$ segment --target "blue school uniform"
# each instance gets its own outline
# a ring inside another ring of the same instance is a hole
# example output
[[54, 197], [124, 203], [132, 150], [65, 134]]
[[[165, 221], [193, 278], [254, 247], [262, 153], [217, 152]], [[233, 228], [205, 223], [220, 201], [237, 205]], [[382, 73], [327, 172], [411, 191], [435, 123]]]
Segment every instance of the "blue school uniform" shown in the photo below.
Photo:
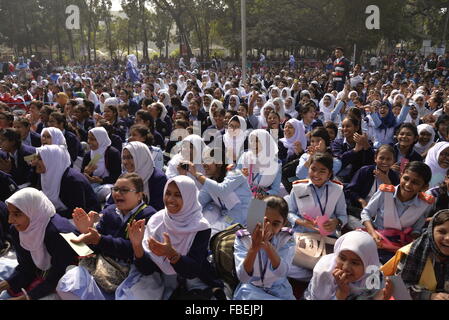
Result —
[[[361, 198], [367, 201], [377, 192], [379, 188], [382, 183], [379, 179], [375, 177], [373, 173], [376, 168], [376, 165], [372, 165], [368, 166], [365, 166], [359, 169], [349, 184], [345, 186], [344, 190], [345, 194], [348, 204], [359, 207], [361, 205], [357, 200]], [[398, 173], [392, 170], [388, 170], [388, 176], [393, 185], [398, 185], [400, 181]]]
[[[101, 235], [100, 242], [96, 245], [88, 245], [96, 254], [103, 254], [108, 257], [115, 259], [118, 263], [125, 264], [131, 263], [134, 255], [131, 242], [128, 237], [127, 232], [128, 224], [133, 217], [135, 221], [145, 219], [147, 223], [149, 219], [157, 211], [150, 206], [143, 207], [143, 202], [142, 202], [132, 210], [125, 216], [122, 215], [115, 205], [110, 206], [103, 210], [101, 219], [96, 228]], [[65, 274], [58, 285], [58, 293], [61, 292], [65, 295], [69, 294], [75, 298], [97, 300], [114, 299], [111, 295], [106, 293], [98, 287], [93, 278], [85, 268], [81, 267], [76, 267]]]
[[394, 229], [402, 231], [407, 228], [411, 227], [415, 233], [421, 234], [427, 216], [427, 212], [431, 209], [431, 205], [435, 199], [432, 196], [421, 193], [417, 195], [412, 199], [406, 202], [402, 202], [398, 197], [398, 193], [399, 187], [383, 185], [373, 196], [367, 206], [362, 210], [361, 219], [362, 224], [366, 221], [371, 221], [375, 229], [379, 230], [390, 229]]
[[29, 137], [29, 141], [26, 139], [21, 142], [25, 144], [36, 148], [41, 147], [41, 135], [33, 131], [30, 131], [28, 137]]
[[[10, 174], [17, 185], [23, 185], [23, 184], [35, 182], [36, 176], [34, 168], [29, 165], [24, 159], [24, 157], [34, 154], [36, 154], [36, 148], [22, 144], [19, 149], [18, 148], [14, 157], [16, 158], [16, 163], [12, 163], [12, 168], [9, 174]], [[10, 158], [8, 153], [4, 152], [5, 151], [0, 151], [0, 156], [2, 159], [6, 159]]]
[[[346, 224], [348, 220], [346, 209], [346, 203], [343, 190], [343, 186], [337, 182], [331, 181], [326, 182], [323, 186], [319, 188], [314, 186], [312, 182], [308, 179], [304, 180], [301, 180], [294, 183], [292, 191], [288, 200], [289, 208], [289, 212], [288, 219], [292, 226], [294, 231], [300, 233], [317, 232], [307, 228], [296, 224], [297, 219], [305, 219], [303, 215], [306, 214], [313, 218], [325, 215], [330, 219], [338, 219], [343, 227]], [[336, 236], [335, 231], [333, 236]]]
[[67, 266], [77, 263], [77, 254], [62, 237], [59, 233], [74, 233], [78, 235], [80, 234], [71, 223], [66, 219], [56, 214], [50, 220], [45, 231], [44, 244], [51, 258], [51, 268], [45, 272], [36, 267], [29, 251], [20, 246], [19, 232], [12, 225], [10, 231], [12, 238], [12, 244], [16, 252], [17, 258], [19, 264], [15, 269], [13, 274], [5, 280], [9, 283], [10, 287], [14, 293], [20, 293], [22, 288], [26, 288], [39, 276], [45, 279], [43, 282], [28, 292], [29, 297], [33, 300], [42, 298], [54, 292], [59, 280], [65, 273]]
[[[122, 169], [121, 162], [121, 157], [120, 152], [116, 149], [111, 146], [106, 149], [104, 154], [105, 166], [109, 174], [108, 176], [103, 177], [103, 184], [114, 184], [118, 178], [121, 174]], [[84, 157], [81, 168], [81, 172], [84, 172], [85, 167], [88, 165], [91, 160], [91, 155], [89, 151]]]
[[0, 171], [0, 201], [4, 201], [7, 199], [14, 193], [18, 190], [18, 186], [17, 185], [10, 174], [5, 173], [2, 171]]
[[96, 195], [90, 183], [83, 174], [71, 168], [67, 168], [62, 177], [60, 184], [61, 184], [59, 196], [60, 199], [67, 209], [60, 212], [61, 216], [71, 219], [73, 211], [76, 207], [83, 208], [86, 212], [93, 211], [99, 212], [102, 209]]
[[241, 230], [237, 232], [237, 236], [234, 245], [234, 256], [237, 275], [241, 282], [234, 293], [233, 300], [295, 300], [292, 288], [287, 278], [288, 273], [295, 253], [295, 242], [292, 236], [293, 230], [284, 227], [280, 232], [273, 237], [270, 241], [281, 259], [280, 265], [274, 269], [265, 250], [261, 249], [258, 253], [253, 267], [253, 271], [251, 275], [246, 272], [244, 266], [244, 262], [252, 243], [251, 238], [251, 234], [246, 230]]
[[[273, 182], [272, 182], [270, 186], [261, 186], [260, 183], [262, 180], [264, 176], [259, 173], [253, 173], [252, 175], [252, 179], [249, 180], [252, 181], [252, 182], [250, 186], [251, 188], [262, 189], [266, 192], [267, 195], [279, 195], [280, 193], [280, 188], [282, 177], [282, 162], [279, 160], [277, 160], [278, 164], [278, 168], [275, 174], [275, 177]], [[237, 168], [240, 171], [243, 167], [241, 163], [238, 163]]]
[[406, 159], [410, 161], [409, 162], [417, 161], [422, 162], [423, 160], [422, 156], [417, 152], [415, 151], [413, 147], [411, 147], [411, 151], [405, 156], [402, 155], [399, 149], [399, 144], [396, 144], [393, 146], [394, 150], [394, 154], [396, 163], [400, 163], [402, 159]]
[[[197, 233], [187, 254], [180, 257], [179, 261], [171, 266], [177, 274], [171, 275], [165, 275], [153, 261], [147, 251], [141, 258], [133, 260], [138, 272], [143, 276], [155, 276], [160, 279], [159, 284], [158, 292], [160, 300], [168, 300], [181, 282], [185, 283], [187, 290], [199, 289], [223, 287], [222, 281], [217, 278], [213, 269], [210, 263], [207, 259], [209, 243], [211, 232], [211, 228]], [[129, 294], [129, 290], [128, 285], [122, 284], [118, 289], [117, 294], [126, 294], [120, 298], [125, 300]], [[135, 283], [129, 283], [129, 286], [133, 286]], [[143, 298], [134, 296], [133, 299]], [[147, 290], [155, 290], [153, 287]]]
[[73, 133], [67, 130], [64, 130], [63, 133], [66, 140], [68, 152], [69, 152], [72, 163], [74, 163], [77, 159], [78, 155], [82, 152], [82, 147], [80, 141], [77, 136]]
[[[203, 213], [205, 214], [205, 218], [209, 221], [214, 232], [217, 232], [225, 229], [231, 225], [238, 223], [246, 225], [248, 207], [252, 197], [252, 194], [246, 178], [240, 171], [230, 171], [226, 176], [223, 182], [219, 183], [211, 179], [207, 179], [199, 193], [199, 201], [203, 208]], [[219, 213], [214, 215], [210, 215], [210, 208], [209, 204], [214, 204], [218, 207]]]
[[345, 183], [349, 182], [357, 170], [364, 166], [374, 164], [374, 150], [371, 146], [369, 149], [356, 152], [354, 150], [355, 145], [353, 146], [349, 144], [345, 138], [343, 139], [336, 139], [332, 144], [332, 151], [333, 155], [341, 160], [342, 164], [342, 169], [336, 175], [341, 178]]

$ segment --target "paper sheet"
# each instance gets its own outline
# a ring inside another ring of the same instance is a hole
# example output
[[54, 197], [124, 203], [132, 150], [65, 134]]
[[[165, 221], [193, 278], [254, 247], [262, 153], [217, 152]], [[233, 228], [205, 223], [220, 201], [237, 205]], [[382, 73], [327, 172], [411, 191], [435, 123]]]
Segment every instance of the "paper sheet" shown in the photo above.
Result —
[[76, 244], [70, 241], [73, 239], [77, 239], [79, 237], [74, 234], [75, 233], [70, 233], [66, 234], [60, 233], [60, 234], [80, 257], [85, 257], [90, 255], [94, 253], [85, 243]]

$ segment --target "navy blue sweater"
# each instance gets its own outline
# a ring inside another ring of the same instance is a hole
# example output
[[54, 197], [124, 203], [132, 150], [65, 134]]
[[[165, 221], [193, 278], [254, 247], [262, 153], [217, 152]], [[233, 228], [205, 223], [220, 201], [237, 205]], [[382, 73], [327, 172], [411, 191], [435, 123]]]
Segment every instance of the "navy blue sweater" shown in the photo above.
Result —
[[[97, 231], [102, 235], [99, 244], [89, 246], [97, 253], [102, 253], [109, 257], [125, 260], [132, 260], [134, 255], [131, 242], [126, 236], [126, 228], [129, 221], [123, 222], [121, 218], [116, 211], [116, 204], [109, 206], [101, 212], [103, 215], [97, 227]], [[156, 213], [156, 211], [152, 206], [148, 206], [137, 215], [134, 221], [145, 219], [146, 223], [152, 215]]]
[[[422, 156], [417, 152], [415, 151], [413, 147], [411, 148], [411, 152], [404, 157], [405, 158], [409, 160], [410, 162], [417, 161], [422, 162], [423, 160]], [[398, 144], [396, 144], [393, 146], [394, 150], [395, 161], [398, 162], [400, 152], [399, 149]]]
[[61, 185], [59, 197], [67, 208], [67, 210], [59, 212], [61, 215], [67, 218], [71, 219], [73, 210], [78, 207], [83, 208], [86, 212], [93, 211], [99, 212], [102, 209], [96, 195], [90, 183], [84, 175], [72, 168], [68, 168], [65, 172], [61, 180]]
[[[371, 165], [369, 166], [365, 166], [358, 170], [354, 176], [351, 181], [344, 189], [345, 195], [347, 202], [353, 206], [361, 207], [358, 201], [359, 198], [365, 199], [368, 195], [370, 191], [375, 180], [374, 174], [373, 173], [376, 168], [376, 165]], [[388, 176], [391, 181], [392, 185], [398, 185], [400, 181], [398, 173], [389, 169]]]
[[[104, 157], [105, 157], [105, 166], [109, 173], [109, 176], [103, 178], [103, 184], [114, 184], [120, 175], [121, 173], [121, 156], [119, 151], [111, 146], [106, 149]], [[84, 156], [82, 164], [81, 171], [83, 173], [85, 168], [91, 160], [90, 151]]]
[[[36, 182], [36, 177], [34, 168], [29, 165], [24, 159], [25, 156], [31, 155], [36, 153], [36, 148], [26, 145], [22, 144], [18, 151], [17, 155], [18, 159], [18, 165], [16, 168], [15, 165], [9, 173], [17, 185], [21, 185], [30, 182]], [[0, 151], [0, 157], [3, 159], [8, 159], [8, 155], [5, 151]]]
[[[57, 214], [51, 218], [45, 232], [44, 244], [51, 258], [51, 267], [46, 273], [45, 280], [40, 284], [27, 293], [32, 300], [39, 299], [48, 295], [55, 291], [57, 284], [61, 277], [65, 274], [67, 266], [78, 263], [77, 254], [62, 237], [60, 233], [73, 233], [79, 235], [74, 226], [66, 219]], [[19, 233], [12, 225], [10, 231], [12, 238], [12, 244], [16, 252], [18, 263], [19, 263], [14, 272], [6, 281], [9, 283], [10, 287], [14, 293], [20, 293], [22, 288], [27, 288], [38, 276], [42, 276], [42, 271], [37, 268], [32, 259], [30, 252], [20, 246]]]

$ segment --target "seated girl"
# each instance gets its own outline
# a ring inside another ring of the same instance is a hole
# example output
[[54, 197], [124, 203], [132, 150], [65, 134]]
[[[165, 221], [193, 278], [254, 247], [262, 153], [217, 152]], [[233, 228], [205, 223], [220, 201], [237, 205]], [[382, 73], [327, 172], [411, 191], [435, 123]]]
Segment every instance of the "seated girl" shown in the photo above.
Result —
[[[181, 147], [181, 151], [177, 154], [168, 162], [167, 167], [166, 175], [168, 179], [170, 179], [180, 174], [179, 171], [181, 163], [186, 161], [191, 162], [196, 166], [197, 171], [204, 173], [204, 169], [202, 167], [202, 163], [201, 159], [203, 151], [206, 146], [204, 142], [200, 136], [191, 134], [182, 141]], [[187, 174], [190, 176], [190, 173]], [[199, 185], [196, 186], [200, 187]]]
[[425, 162], [430, 168], [432, 172], [432, 178], [430, 182], [430, 188], [436, 187], [443, 181], [447, 171], [449, 168], [449, 142], [439, 142], [434, 145], [428, 152]]
[[[301, 157], [298, 165], [295, 172], [296, 178], [302, 180], [308, 177], [312, 156], [316, 153], [326, 153], [332, 156], [330, 149], [330, 138], [326, 129], [321, 127], [315, 129], [311, 132], [310, 145], [307, 150]], [[332, 172], [339, 172], [341, 168], [341, 162], [337, 157], [333, 157], [333, 163]]]
[[380, 268], [380, 264], [376, 244], [367, 232], [361, 231], [352, 231], [341, 236], [337, 241], [334, 247], [334, 253], [325, 256], [318, 262], [313, 271], [313, 276], [304, 296], [308, 300], [348, 300], [365, 299], [388, 300], [391, 294], [391, 284], [387, 283], [386, 288], [379, 290], [368, 288], [366, 287], [371, 282], [369, 278], [375, 276], [381, 277], [380, 273], [371, 274], [370, 268]]
[[381, 185], [379, 189], [373, 196], [366, 207], [362, 210], [361, 217], [361, 221], [369, 233], [374, 239], [379, 248], [379, 255], [382, 263], [384, 263], [392, 257], [397, 249], [415, 239], [421, 234], [423, 226], [434, 201], [434, 197], [424, 193], [428, 188], [432, 173], [429, 167], [421, 162], [410, 162], [406, 167], [402, 174], [399, 186]]
[[396, 117], [393, 113], [391, 104], [387, 102], [383, 102], [380, 106], [378, 110], [375, 110], [375, 107], [371, 107], [370, 113], [368, 116], [372, 125], [372, 129], [375, 142], [373, 147], [377, 148], [381, 145], [386, 144], [392, 144], [394, 135], [395, 129], [402, 124], [405, 120], [409, 112], [410, 108], [408, 105], [403, 107], [402, 108], [398, 117]]
[[398, 250], [394, 258], [382, 267], [383, 272], [387, 275], [400, 275], [409, 291], [413, 300], [449, 300], [449, 289], [447, 285], [447, 281], [449, 273], [448, 265], [449, 253], [449, 210], [445, 209], [435, 214], [426, 231], [417, 239], [411, 244]]
[[222, 146], [216, 145], [219, 139], [216, 139], [212, 145], [223, 148], [225, 151], [227, 161], [232, 163], [236, 163], [239, 159], [243, 152], [248, 149], [247, 132], [247, 126], [246, 122], [243, 117], [237, 116], [232, 116], [228, 122], [226, 131], [222, 138], [223, 142]]
[[[73, 211], [73, 219], [77, 228], [82, 234], [74, 243], [86, 243], [97, 255], [100, 254], [113, 259], [118, 263], [124, 266], [129, 266], [133, 258], [133, 252], [131, 243], [129, 237], [130, 230], [128, 224], [133, 221], [142, 220], [144, 224], [157, 211], [152, 207], [146, 205], [144, 199], [144, 187], [142, 179], [135, 173], [121, 175], [112, 189], [112, 194], [115, 204], [106, 208], [100, 213], [101, 217], [99, 223], [95, 225], [95, 222], [97, 213], [92, 211], [87, 214], [83, 209], [79, 208]], [[65, 300], [96, 300], [113, 299], [114, 295], [110, 292], [107, 292], [95, 282], [92, 276], [85, 267], [79, 266], [70, 270], [63, 276], [58, 285], [57, 290], [59, 296]]]
[[251, 234], [246, 230], [241, 230], [237, 232], [234, 247], [234, 256], [236, 269], [238, 278], [241, 282], [234, 292], [233, 300], [295, 300], [292, 288], [287, 278], [288, 272], [293, 260], [295, 250], [294, 241], [292, 234], [292, 230], [284, 227], [287, 223], [288, 210], [288, 206], [285, 200], [277, 196], [270, 196], [264, 199], [267, 205], [263, 226], [259, 223]]
[[56, 145], [48, 145], [37, 149], [38, 154], [37, 159], [32, 162], [32, 165], [36, 167], [36, 173], [40, 175], [40, 185], [41, 189], [54, 205], [59, 214], [67, 218], [71, 219], [71, 214], [76, 207], [82, 207], [89, 211], [92, 210], [96, 211], [100, 210], [100, 204], [94, 191], [91, 185], [85, 176], [81, 173], [70, 167], [70, 158], [66, 150]]
[[[443, 210], [449, 208], [449, 169], [447, 172], [444, 180], [439, 186], [429, 189], [426, 193], [431, 195], [435, 197], [435, 202], [432, 209], [429, 213], [428, 217], [432, 217], [436, 213], [441, 210]], [[427, 219], [430, 220], [430, 218]]]
[[[342, 185], [338, 182], [331, 180], [333, 176], [333, 159], [329, 154], [319, 153], [315, 153], [311, 158], [308, 174], [308, 179], [295, 181], [289, 200], [289, 220], [293, 227], [295, 232], [317, 232], [326, 233], [336, 236], [337, 228], [343, 227], [347, 222], [346, 204]], [[321, 220], [320, 224], [322, 229], [318, 228], [318, 220]]]
[[110, 193], [110, 189], [120, 175], [121, 173], [121, 165], [120, 154], [118, 150], [111, 146], [111, 141], [106, 130], [102, 126], [89, 130], [87, 141], [91, 150], [84, 156], [82, 164], [81, 171], [91, 184], [97, 196], [99, 202], [102, 203], [106, 200], [106, 198]]
[[7, 290], [7, 294], [3, 292], [0, 299], [23, 300], [29, 299], [33, 300], [45, 298], [55, 292], [56, 285], [65, 272], [67, 266], [77, 263], [77, 254], [62, 237], [60, 233], [78, 233], [73, 225], [66, 219], [58, 215], [53, 204], [42, 192], [32, 188], [24, 188], [6, 200], [9, 213], [10, 232], [13, 246], [17, 255], [18, 265], [11, 276], [0, 282], [0, 293]]
[[392, 170], [399, 172], [401, 171], [401, 164], [402, 164], [414, 161], [422, 161], [423, 159], [420, 154], [415, 151], [414, 148], [415, 143], [418, 141], [418, 133], [417, 129], [415, 125], [410, 123], [405, 123], [400, 126], [398, 130], [397, 137], [398, 143], [394, 145], [395, 159], [395, 163], [392, 167]]
[[376, 151], [375, 158], [375, 165], [362, 167], [355, 175], [350, 182], [344, 189], [348, 205], [350, 206], [350, 214], [360, 219], [360, 215], [361, 209], [365, 208], [372, 197], [378, 190], [382, 184], [393, 185], [399, 185], [399, 175], [396, 171], [390, 170], [394, 162], [394, 149], [389, 145], [383, 145]]
[[229, 170], [228, 166], [224, 163], [222, 153], [219, 149], [213, 149], [207, 148], [204, 153], [203, 164], [205, 174], [197, 172], [192, 163], [189, 163], [189, 171], [202, 186], [199, 196], [199, 201], [203, 209], [203, 215], [209, 221], [212, 231], [212, 235], [227, 228], [232, 225], [238, 223], [246, 226], [247, 211], [252, 195], [245, 176], [238, 170]]
[[426, 158], [428, 152], [430, 148], [431, 148], [435, 145], [434, 140], [435, 136], [435, 132], [434, 128], [430, 125], [426, 124], [422, 124], [417, 127], [419, 138], [418, 136], [418, 141], [415, 145], [413, 149], [421, 155], [423, 159]]
[[374, 150], [369, 143], [367, 135], [361, 133], [360, 123], [356, 118], [346, 117], [342, 123], [342, 131], [344, 138], [342, 139], [336, 139], [332, 144], [332, 149], [333, 155], [341, 160], [342, 164], [342, 168], [340, 172], [336, 172], [337, 177], [344, 183], [348, 183], [357, 171], [364, 166], [374, 164]]
[[73, 161], [69, 152], [65, 137], [60, 129], [52, 127], [48, 127], [43, 129], [41, 135], [41, 144], [42, 146], [49, 145], [57, 145], [61, 147], [66, 150], [69, 154], [71, 161], [71, 162], [73, 166]]
[[202, 214], [202, 209], [198, 199], [198, 191], [193, 180], [186, 176], [177, 176], [167, 182], [164, 192], [164, 199], [165, 209], [160, 211], [151, 217], [146, 227], [144, 220], [134, 221], [129, 225], [129, 233], [134, 253], [134, 263], [139, 273], [152, 279], [153, 286], [140, 291], [144, 296], [138, 296], [133, 288], [140, 286], [138, 281], [125, 282], [120, 288], [123, 298], [159, 300], [176, 299], [176, 288], [184, 288], [188, 293], [194, 291], [200, 291], [207, 288], [222, 287], [222, 282], [216, 279], [211, 265], [207, 259], [208, 249], [211, 230], [209, 224]]
[[81, 144], [79, 138], [72, 132], [68, 130], [67, 117], [63, 114], [58, 112], [54, 112], [50, 114], [48, 123], [49, 127], [54, 127], [60, 130], [63, 134], [65, 138], [67, 144], [67, 148], [71, 158], [73, 164], [77, 159], [78, 155], [83, 153]]
[[277, 159], [278, 151], [278, 146], [271, 135], [265, 130], [259, 129], [252, 132], [249, 136], [249, 151], [243, 153], [238, 162], [237, 169], [241, 170], [247, 178], [252, 192], [258, 199], [262, 199], [266, 196], [271, 195], [279, 195], [282, 172], [281, 162]]
[[122, 160], [122, 165], [125, 172], [138, 174], [142, 178], [144, 185], [144, 193], [147, 198], [147, 203], [159, 211], [164, 208], [163, 201], [163, 188], [168, 180], [163, 172], [163, 171], [155, 167], [151, 153], [147, 145], [137, 141], [135, 142], [131, 142], [125, 145], [123, 149]]
[[128, 143], [129, 142], [137, 141], [135, 142], [141, 142], [147, 145], [151, 153], [154, 160], [154, 166], [162, 171], [164, 167], [164, 159], [162, 150], [158, 147], [153, 146], [154, 142], [154, 137], [146, 126], [142, 125], [133, 125], [130, 129], [130, 135], [128, 139]]

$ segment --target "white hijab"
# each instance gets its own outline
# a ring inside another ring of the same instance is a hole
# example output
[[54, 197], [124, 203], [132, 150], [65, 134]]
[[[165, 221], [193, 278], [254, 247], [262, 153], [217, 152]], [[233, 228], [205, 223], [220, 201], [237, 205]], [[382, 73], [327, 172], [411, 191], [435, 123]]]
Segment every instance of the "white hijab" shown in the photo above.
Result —
[[158, 93], [159, 95], [162, 94], [164, 95], [164, 99], [163, 101], [159, 100], [159, 102], [163, 104], [166, 107], [171, 105], [171, 99], [169, 94], [168, 91], [164, 90], [160, 90]]
[[188, 108], [190, 103], [188, 99], [188, 98], [191, 94], [193, 100], [194, 97], [194, 93], [191, 91], [189, 91], [185, 96], [182, 102], [182, 106], [183, 106], [187, 108]]
[[268, 128], [268, 124], [267, 119], [266, 119], [264, 114], [265, 110], [267, 107], [271, 107], [274, 110], [276, 110], [276, 108], [272, 101], [268, 101], [262, 108], [258, 117], [259, 128], [257, 129], [264, 129]]
[[[213, 102], [214, 100], [213, 96], [209, 94], [205, 94], [207, 95], [204, 95], [203, 100], [203, 110], [208, 113], [209, 113], [210, 110]], [[204, 97], [208, 97], [209, 98], [211, 102], [210, 102], [209, 106], [205, 106], [207, 105], [204, 103]]]
[[213, 126], [214, 125], [215, 127], [216, 123], [217, 122], [215, 122], [212, 110], [212, 106], [215, 104], [217, 106], [216, 110], [224, 109], [223, 104], [221, 101], [214, 99], [211, 103], [211, 107], [210, 107], [208, 112], [209, 114], [210, 120]]
[[[319, 103], [320, 112], [322, 112], [323, 113], [326, 120], [330, 120], [330, 115], [334, 109], [335, 107], [336, 102], [336, 98], [331, 94], [327, 93], [328, 94], [325, 94]], [[329, 97], [331, 100], [331, 104], [327, 107], [325, 106], [324, 101], [325, 97]]]
[[149, 180], [154, 172], [154, 162], [152, 154], [147, 145], [143, 143], [135, 141], [136, 142], [131, 142], [125, 145], [122, 149], [127, 149], [131, 154], [133, 158], [135, 170], [135, 173], [139, 175], [142, 179], [144, 183], [144, 192], [147, 196], [149, 201], [150, 197], [149, 188]]
[[439, 142], [432, 147], [428, 152], [425, 162], [432, 170], [432, 179], [430, 184], [430, 188], [432, 188], [439, 185], [444, 179], [448, 170], [441, 167], [438, 160], [440, 156], [441, 152], [449, 148], [449, 142]]
[[288, 150], [288, 154], [290, 155], [295, 153], [295, 147], [294, 143], [298, 141], [300, 142], [303, 149], [304, 151], [307, 147], [307, 139], [305, 133], [305, 129], [303, 123], [296, 119], [290, 119], [290, 120], [286, 122], [290, 124], [294, 127], [295, 132], [293, 136], [290, 138], [283, 138], [280, 140], [283, 144]]
[[351, 293], [360, 293], [364, 290], [367, 290], [366, 281], [371, 274], [367, 272], [369, 266], [380, 267], [379, 257], [376, 244], [371, 236], [367, 232], [361, 231], [352, 231], [341, 236], [336, 242], [334, 249], [334, 253], [324, 256], [315, 267], [313, 271], [314, 275], [313, 278], [317, 277], [318, 278], [327, 279], [327, 281], [320, 281], [319, 285], [313, 286], [314, 282], [312, 278], [313, 293], [312, 293], [315, 299], [319, 300], [323, 299], [327, 299], [331, 296], [335, 296], [337, 285], [332, 274], [336, 266], [338, 254], [343, 251], [350, 251], [358, 255], [362, 261], [365, 269], [365, 273], [358, 281], [349, 284]]
[[423, 131], [430, 133], [432, 135], [430, 141], [425, 145], [420, 144], [422, 143], [417, 142], [414, 147], [415, 151], [419, 153], [420, 154], [422, 154], [428, 151], [433, 144], [434, 144], [435, 132], [434, 128], [430, 125], [426, 124], [422, 124], [417, 127], [418, 133], [419, 136]]
[[101, 157], [97, 164], [97, 169], [93, 173], [94, 176], [101, 177], [105, 177], [109, 175], [109, 173], [106, 167], [105, 158], [105, 153], [107, 148], [111, 146], [111, 141], [105, 128], [101, 127], [96, 127], [89, 131], [96, 139], [99, 146], [97, 150], [90, 150], [90, 155], [93, 160], [96, 155], [100, 155]]
[[41, 185], [43, 193], [47, 196], [54, 205], [57, 210], [65, 210], [66, 206], [62, 202], [59, 197], [62, 176], [67, 169], [71, 164], [70, 157], [64, 148], [56, 145], [47, 145], [36, 149], [37, 151], [43, 161], [46, 168], [46, 172], [41, 174]]
[[[285, 104], [283, 99], [279, 97], [280, 98], [277, 98], [273, 99], [272, 103], [275, 107], [275, 112], [280, 116], [281, 122], [282, 123], [285, 119]], [[275, 103], [277, 102], [279, 105], [279, 109], [277, 110]]]
[[[228, 109], [231, 110], [238, 111], [238, 110], [240, 103], [240, 98], [236, 95], [231, 95], [229, 99], [229, 104]], [[235, 99], [236, 103], [234, 108], [231, 108], [231, 104], [230, 103], [231, 99]]]
[[50, 200], [46, 197], [44, 193], [33, 188], [25, 188], [18, 191], [6, 200], [5, 202], [16, 207], [26, 215], [30, 219], [30, 223], [26, 230], [19, 233], [20, 245], [25, 249], [29, 251], [35, 265], [41, 270], [45, 271], [51, 269], [51, 257], [44, 243], [45, 233], [46, 229], [51, 218], [55, 215], [56, 211], [54, 206]]
[[225, 146], [226, 154], [231, 152], [235, 155], [237, 160], [240, 155], [246, 139], [246, 134], [247, 124], [244, 118], [239, 116], [234, 116], [229, 120], [228, 127], [229, 128], [229, 123], [234, 120], [238, 120], [240, 124], [240, 128], [239, 132], [236, 132], [234, 136], [229, 133], [229, 129], [228, 128], [223, 136], [223, 141]]
[[[239, 161], [243, 168], [252, 171], [253, 175], [250, 179], [259, 174], [260, 176], [260, 180], [252, 182], [261, 187], [270, 187], [273, 183], [277, 175], [279, 169], [278, 158], [278, 144], [267, 130], [259, 129], [251, 132], [248, 139], [249, 143], [249, 151], [244, 153]], [[255, 152], [255, 145], [252, 145], [256, 136], [262, 148], [258, 150], [257, 155]]]
[[169, 180], [166, 184], [164, 191], [164, 196], [170, 183], [174, 182], [178, 187], [182, 196], [183, 204], [181, 211], [175, 214], [170, 213], [167, 208], [160, 211], [151, 217], [146, 227], [143, 242], [144, 250], [148, 252], [153, 262], [157, 264], [161, 271], [168, 275], [175, 275], [176, 273], [169, 261], [164, 257], [160, 257], [151, 252], [148, 245], [148, 240], [152, 237], [161, 242], [164, 242], [164, 232], [168, 233], [173, 247], [178, 253], [184, 256], [189, 252], [197, 233], [206, 230], [210, 228], [208, 221], [203, 217], [201, 204], [198, 202], [199, 192], [195, 185], [195, 182], [190, 178], [186, 176], [178, 176]]
[[58, 145], [67, 148], [67, 145], [65, 137], [61, 130], [59, 128], [51, 127], [47, 127], [49, 128], [45, 128], [42, 130], [42, 134], [46, 132], [48, 132], [51, 137], [52, 141], [52, 145]]
[[105, 102], [103, 103], [101, 103], [101, 99], [99, 99], [100, 103], [100, 112], [102, 113], [104, 112], [104, 108], [107, 100], [111, 97], [109, 93], [104, 92], [100, 94], [100, 98], [102, 95], [105, 99]]

